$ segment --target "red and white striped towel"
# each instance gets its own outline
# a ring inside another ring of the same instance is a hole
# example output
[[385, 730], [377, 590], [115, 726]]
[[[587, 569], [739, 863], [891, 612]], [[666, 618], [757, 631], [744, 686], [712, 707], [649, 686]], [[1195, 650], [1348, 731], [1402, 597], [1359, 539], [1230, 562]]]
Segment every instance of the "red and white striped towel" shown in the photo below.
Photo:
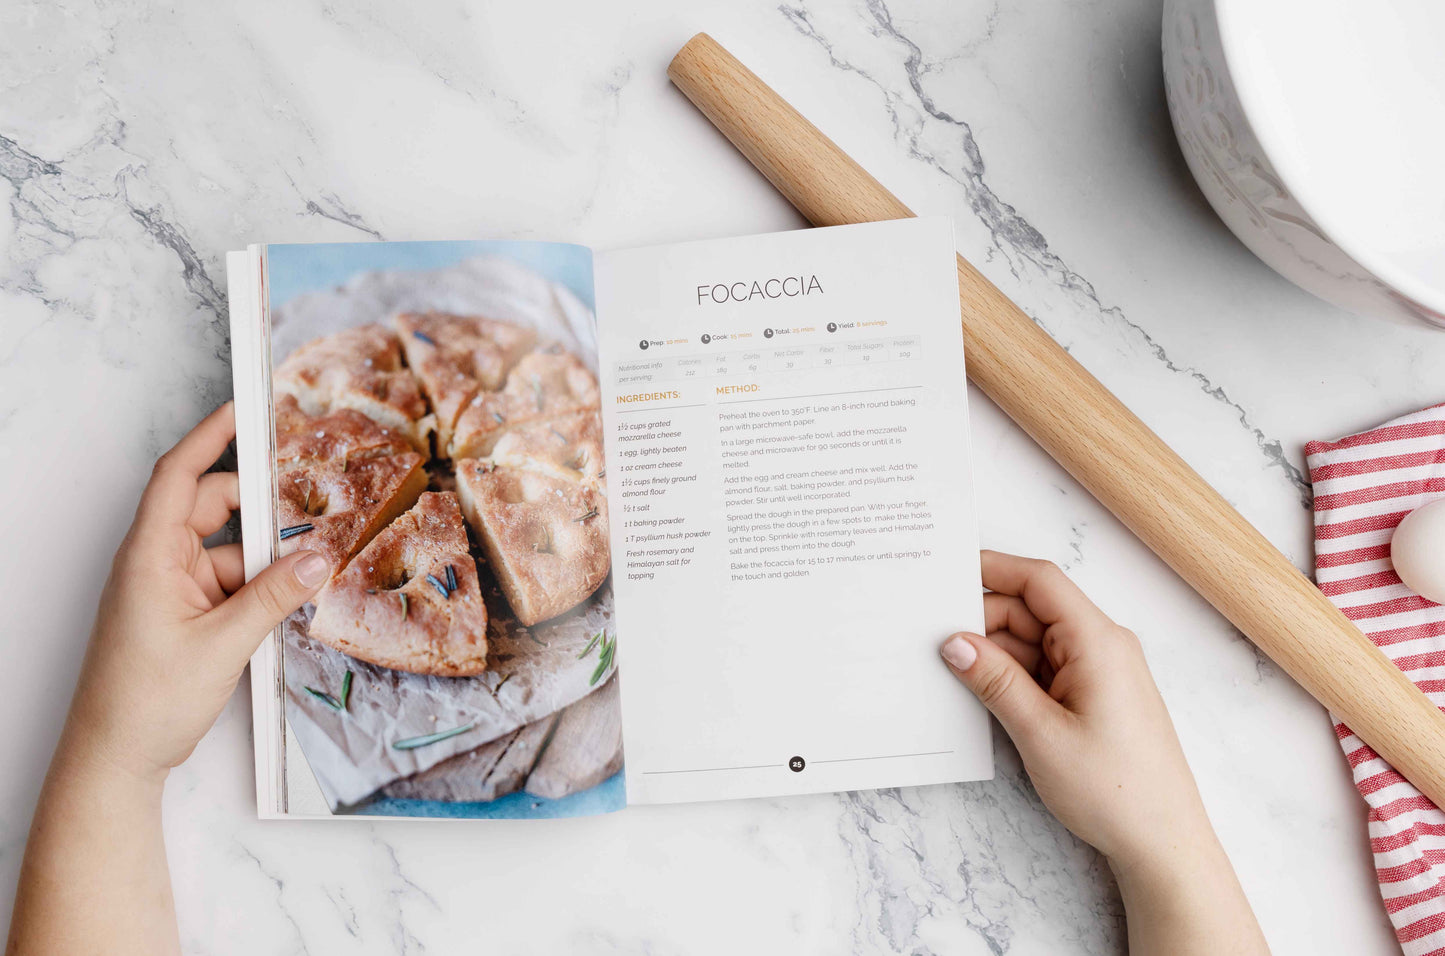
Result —
[[[1410, 511], [1445, 493], [1445, 404], [1393, 420], [1376, 429], [1336, 441], [1307, 443], [1306, 454], [1314, 489], [1316, 577], [1321, 590], [1439, 706], [1445, 706], [1445, 608], [1412, 593], [1392, 570], [1389, 542], [1396, 526]], [[1355, 785], [1369, 806], [1368, 831], [1382, 897], [1405, 956], [1445, 956], [1445, 814], [1337, 719], [1334, 727], [1353, 771]]]

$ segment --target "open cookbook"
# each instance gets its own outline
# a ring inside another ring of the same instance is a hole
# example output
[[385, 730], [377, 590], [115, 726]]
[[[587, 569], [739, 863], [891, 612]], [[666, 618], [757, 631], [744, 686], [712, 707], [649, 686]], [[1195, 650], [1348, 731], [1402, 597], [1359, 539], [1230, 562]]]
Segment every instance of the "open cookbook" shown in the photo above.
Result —
[[986, 711], [949, 675], [936, 650], [947, 634], [984, 627], [953, 233], [948, 219], [919, 219], [595, 253], [577, 245], [514, 241], [259, 245], [227, 256], [246, 574], [298, 549], [321, 552], [334, 570], [324, 589], [266, 640], [251, 663], [260, 816], [550, 817], [600, 813], [639, 803], [711, 800], [986, 779], [994, 772]]

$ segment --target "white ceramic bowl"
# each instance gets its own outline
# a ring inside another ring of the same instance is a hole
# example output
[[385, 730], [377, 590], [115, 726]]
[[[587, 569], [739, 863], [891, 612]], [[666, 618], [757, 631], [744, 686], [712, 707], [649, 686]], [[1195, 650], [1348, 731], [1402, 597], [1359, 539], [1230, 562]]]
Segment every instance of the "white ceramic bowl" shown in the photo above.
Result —
[[1445, 326], [1445, 0], [1165, 0], [1162, 43], [1166, 93], [1175, 130], [1190, 168], [1211, 205], [1230, 228], [1260, 258], [1285, 277], [1323, 299], [1357, 313]]

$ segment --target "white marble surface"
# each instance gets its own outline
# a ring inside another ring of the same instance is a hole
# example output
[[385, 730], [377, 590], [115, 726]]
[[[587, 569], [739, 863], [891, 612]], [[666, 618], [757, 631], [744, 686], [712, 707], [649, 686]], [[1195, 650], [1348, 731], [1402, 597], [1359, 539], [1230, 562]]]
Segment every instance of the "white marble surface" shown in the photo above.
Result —
[[[1311, 560], [1302, 442], [1347, 432], [1444, 398], [1445, 335], [1354, 318], [1311, 299], [1260, 264], [1213, 217], [1185, 171], [1164, 110], [1156, 0], [905, 0], [583, 3], [326, 4], [272, 0], [231, 4], [11, 3], [0, 6], [0, 592], [9, 685], [0, 702], [0, 896], [9, 899], [41, 775], [61, 724], [101, 580], [155, 455], [229, 392], [222, 253], [246, 242], [522, 235], [615, 245], [794, 228], [798, 217], [667, 83], [666, 60], [697, 29], [712, 31], [916, 209], [955, 215], [961, 248], [1305, 568]], [[167, 827], [184, 941], [194, 953], [310, 952], [707, 953], [1111, 953], [1123, 950], [1120, 906], [1105, 865], [1042, 812], [1006, 743], [992, 784], [630, 811], [600, 820], [479, 825], [400, 823], [259, 824], [253, 818], [248, 705], [240, 695], [167, 792]], [[1058, 559], [1115, 616], [1141, 634], [1217, 826], [1277, 953], [1395, 952], [1374, 887], [1358, 801], [1323, 711], [1196, 597], [980, 396], [974, 401], [986, 544]]]

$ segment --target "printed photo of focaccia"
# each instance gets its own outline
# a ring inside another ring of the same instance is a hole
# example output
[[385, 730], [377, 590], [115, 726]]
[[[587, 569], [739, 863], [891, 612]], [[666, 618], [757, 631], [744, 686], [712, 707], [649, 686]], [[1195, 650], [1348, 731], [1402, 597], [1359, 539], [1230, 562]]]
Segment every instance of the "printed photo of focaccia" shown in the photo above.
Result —
[[611, 573], [597, 378], [579, 358], [518, 325], [487, 317], [423, 312], [397, 314], [389, 323], [360, 326], [307, 342], [290, 354], [274, 373], [278, 523], [283, 554], [303, 547], [321, 551], [333, 564], [333, 577], [317, 597], [309, 636], [347, 655], [394, 670], [448, 677], [477, 675], [487, 668], [487, 611], [479, 590], [479, 570], [489, 570], [519, 623], [527, 627], [557, 617], [587, 601]]

